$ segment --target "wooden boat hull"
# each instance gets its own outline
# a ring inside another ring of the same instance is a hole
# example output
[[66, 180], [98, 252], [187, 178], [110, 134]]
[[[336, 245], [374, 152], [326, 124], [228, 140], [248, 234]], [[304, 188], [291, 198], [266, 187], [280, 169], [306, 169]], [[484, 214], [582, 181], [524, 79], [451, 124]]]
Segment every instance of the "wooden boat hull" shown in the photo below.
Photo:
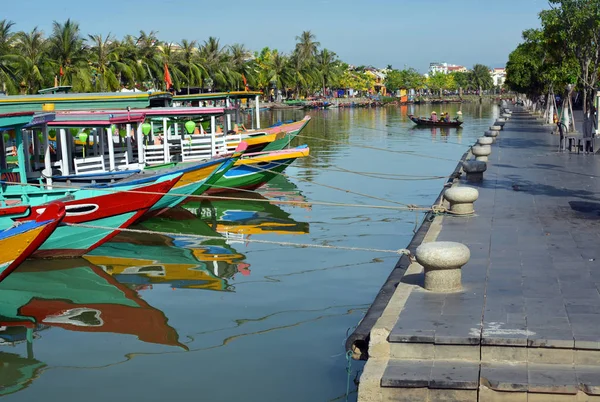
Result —
[[[181, 172], [159, 178], [156, 182], [141, 186], [137, 185], [126, 186], [115, 189], [81, 189], [73, 191], [73, 199], [64, 201], [66, 213], [62, 223], [85, 224], [104, 227], [103, 229], [77, 226], [59, 226], [31, 256], [38, 258], [73, 257], [80, 256], [103, 244], [119, 233], [118, 229], [127, 227], [135, 222], [157, 202], [166, 193], [174, 186], [181, 177]], [[47, 205], [42, 204], [31, 207], [31, 217], [36, 218], [45, 211]], [[18, 218], [21, 222], [30, 218]]]
[[434, 122], [430, 120], [426, 119], [422, 119], [409, 114], [409, 118], [418, 126], [427, 127], [459, 127], [461, 126], [463, 122], [456, 121], [452, 122], [444, 122], [440, 121]]
[[5, 278], [42, 245], [54, 231], [66, 213], [63, 203], [54, 203], [48, 205], [43, 213], [37, 216], [35, 220], [29, 220], [17, 226], [12, 227], [0, 233], [0, 282]]
[[298, 158], [307, 156], [309, 153], [309, 148], [305, 146], [295, 148], [286, 150], [250, 155], [237, 161], [232, 168], [221, 177], [211, 188], [206, 190], [206, 194], [214, 194], [224, 192], [236, 191], [234, 189], [255, 189], [261, 186], [283, 171]]

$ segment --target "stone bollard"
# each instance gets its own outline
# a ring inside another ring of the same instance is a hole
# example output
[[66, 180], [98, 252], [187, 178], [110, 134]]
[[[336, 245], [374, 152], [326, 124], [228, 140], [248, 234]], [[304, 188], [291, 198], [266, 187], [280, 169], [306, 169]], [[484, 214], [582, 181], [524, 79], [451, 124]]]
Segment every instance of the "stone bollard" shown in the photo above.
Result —
[[491, 145], [493, 142], [493, 138], [491, 137], [487, 137], [483, 136], [485, 137], [479, 137], [477, 141], [477, 144], [482, 145]]
[[479, 195], [478, 190], [472, 187], [462, 186], [454, 186], [447, 189], [444, 193], [444, 197], [450, 204], [450, 212], [457, 215], [464, 215], [475, 213], [473, 204], [477, 200]]
[[470, 260], [470, 251], [468, 247], [460, 243], [442, 241], [421, 244], [416, 251], [416, 261], [424, 267], [424, 286], [426, 290], [434, 292], [451, 292], [461, 290], [461, 268]]
[[507, 120], [511, 117], [511, 115], [507, 113], [503, 113], [502, 115], [501, 113], [501, 117]]
[[488, 157], [491, 153], [492, 152], [491, 147], [490, 145], [476, 145], [472, 146], [471, 151], [476, 158], [477, 161], [481, 161], [486, 162], [488, 161]]
[[498, 136], [499, 132], [497, 131], [493, 131], [489, 130], [491, 131], [486, 131], [484, 135], [486, 137], [492, 138], [493, 143], [497, 142], [496, 141], [496, 137]]
[[486, 162], [474, 160], [471, 160], [462, 162], [463, 169], [466, 174], [466, 178], [467, 182], [479, 182], [483, 181], [483, 173], [487, 170], [487, 166]]
[[488, 128], [492, 131], [499, 131], [503, 128], [501, 126], [497, 125], [493, 125]]

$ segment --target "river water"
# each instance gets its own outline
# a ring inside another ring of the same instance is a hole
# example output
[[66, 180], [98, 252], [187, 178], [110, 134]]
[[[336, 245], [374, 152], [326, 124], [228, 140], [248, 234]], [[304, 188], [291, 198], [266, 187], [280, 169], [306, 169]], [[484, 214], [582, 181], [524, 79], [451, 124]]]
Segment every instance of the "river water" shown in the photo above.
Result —
[[[285, 171], [288, 177], [279, 177], [254, 193], [236, 193], [233, 200], [198, 200], [137, 225], [138, 229], [166, 232], [170, 234], [123, 234], [83, 259], [26, 262], [0, 285], [0, 393], [4, 401], [61, 400], [110, 401], [343, 401], [356, 399], [356, 379], [363, 362], [347, 361], [344, 351], [345, 338], [359, 322], [399, 258], [390, 253], [319, 248], [303, 248], [252, 242], [260, 240], [395, 250], [407, 246], [422, 215], [399, 210], [366, 208], [359, 205], [398, 206], [402, 204], [431, 205], [467, 147], [488, 127], [498, 110], [489, 104], [466, 104], [311, 111], [312, 120], [294, 143], [309, 144], [312, 156], [297, 161]], [[416, 129], [406, 114], [429, 115], [430, 110], [456, 112], [461, 107], [465, 121], [463, 129]], [[262, 123], [303, 118], [304, 111], [264, 112]], [[208, 240], [173, 233], [221, 237]], [[266, 203], [265, 199], [289, 202], [281, 205]]]

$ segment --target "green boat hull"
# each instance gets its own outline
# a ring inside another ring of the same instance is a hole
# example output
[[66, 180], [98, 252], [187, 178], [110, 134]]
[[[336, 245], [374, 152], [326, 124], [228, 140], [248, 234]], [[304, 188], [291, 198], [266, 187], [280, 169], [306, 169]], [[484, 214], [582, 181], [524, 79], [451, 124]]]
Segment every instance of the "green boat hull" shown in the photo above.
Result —
[[35, 257], [47, 258], [64, 257], [74, 257], [83, 255], [96, 244], [102, 241], [114, 231], [133, 218], [138, 212], [128, 213], [97, 220], [90, 223], [90, 225], [106, 227], [111, 228], [111, 230], [77, 226], [59, 226], [52, 234], [39, 248], [34, 254]]

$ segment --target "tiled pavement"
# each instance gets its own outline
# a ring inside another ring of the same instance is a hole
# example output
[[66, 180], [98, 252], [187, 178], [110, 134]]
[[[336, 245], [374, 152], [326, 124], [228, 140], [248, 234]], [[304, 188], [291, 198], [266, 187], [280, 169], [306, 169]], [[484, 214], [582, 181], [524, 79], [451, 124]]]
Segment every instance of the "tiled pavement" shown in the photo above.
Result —
[[[465, 243], [471, 249], [471, 260], [463, 268], [463, 292], [440, 295], [417, 289], [411, 293], [390, 336], [392, 357], [381, 386], [401, 386], [404, 359], [422, 359], [410, 362], [417, 370], [408, 375], [410, 381], [428, 382], [430, 388], [439, 387], [438, 376], [456, 379], [456, 383], [448, 388], [471, 389], [473, 382], [484, 382], [494, 389], [513, 387], [512, 391], [573, 393], [578, 390], [594, 394], [600, 383], [600, 196], [600, 156], [557, 152], [558, 138], [531, 117], [515, 113], [506, 125], [493, 149], [483, 184], [477, 185], [480, 195], [475, 205], [477, 215], [470, 217], [444, 217], [439, 239]], [[466, 360], [457, 368], [439, 358], [454, 353], [457, 360], [479, 357], [475, 364]], [[422, 275], [403, 279], [414, 284], [422, 281]], [[413, 378], [427, 372], [430, 377]]]

